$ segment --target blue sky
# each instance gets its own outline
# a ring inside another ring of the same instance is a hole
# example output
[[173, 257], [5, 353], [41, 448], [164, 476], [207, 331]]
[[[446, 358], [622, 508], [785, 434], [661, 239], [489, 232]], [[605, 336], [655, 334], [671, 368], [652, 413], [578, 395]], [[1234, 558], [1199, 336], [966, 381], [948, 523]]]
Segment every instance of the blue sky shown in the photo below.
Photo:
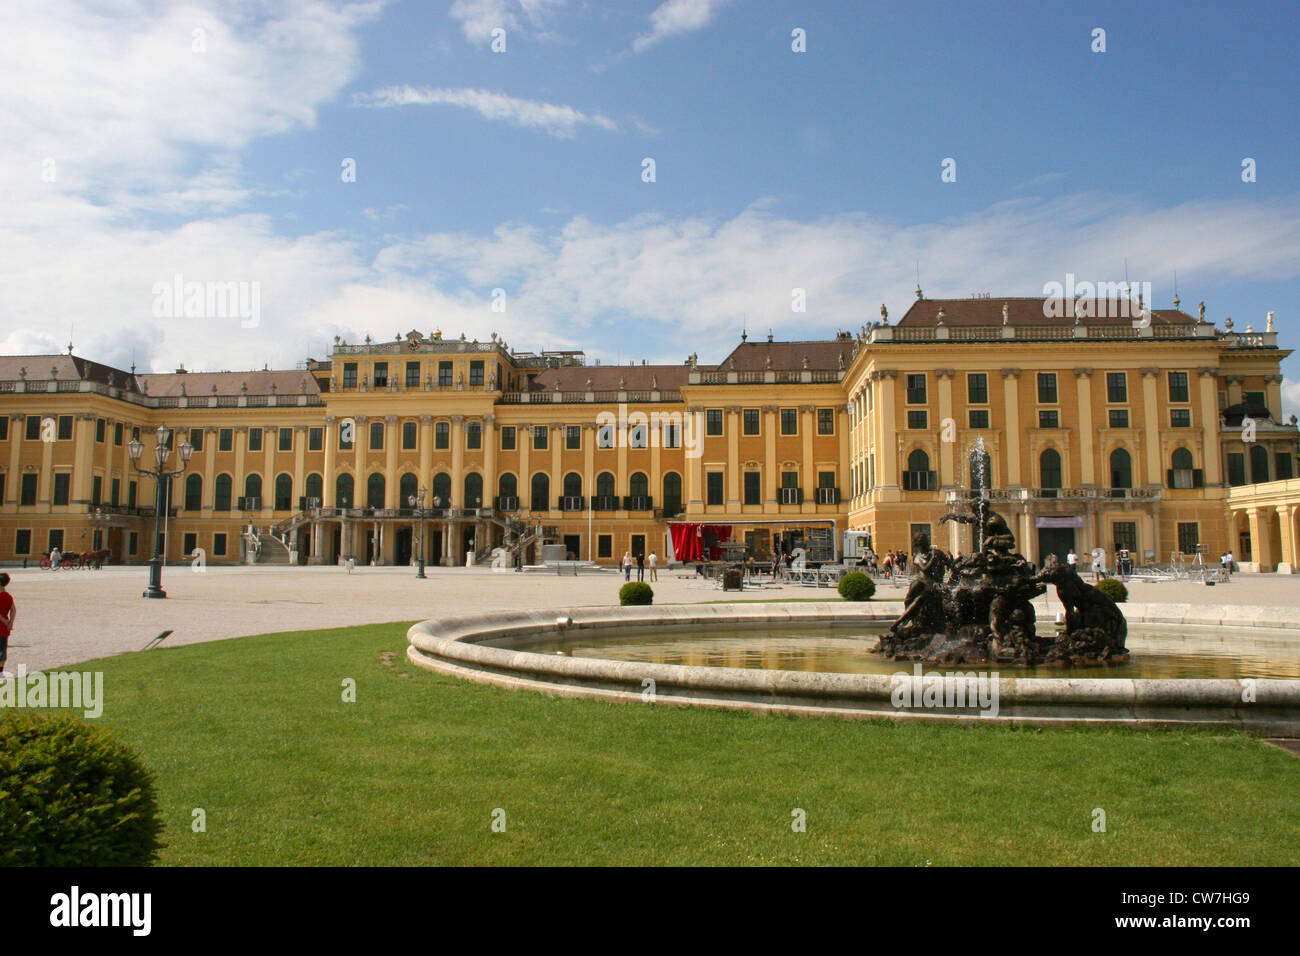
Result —
[[[1072, 272], [1087, 280], [1150, 281], [1158, 307], [1171, 304], [1175, 269], [1184, 309], [1259, 327], [1274, 309], [1284, 346], [1295, 347], [1300, 270], [1297, 29], [1294, 3], [1111, 3], [793, 3], [774, 0], [333, 2], [163, 3], [17, 0], [0, 11], [0, 137], [6, 259], [0, 266], [0, 348], [7, 352], [61, 351], [71, 332], [81, 355], [148, 368], [247, 368], [324, 356], [334, 338], [387, 337], [413, 327], [485, 339], [496, 330], [516, 348], [584, 347], [601, 360], [720, 360], [744, 326], [782, 338], [825, 336], [875, 318], [883, 301], [897, 318], [913, 300], [917, 263], [927, 296], [1033, 295]], [[155, 314], [154, 285], [181, 273], [187, 281], [257, 283], [261, 316], [253, 328], [224, 317], [174, 318]], [[791, 289], [807, 290], [807, 313], [791, 312]], [[492, 26], [505, 29], [505, 53], [490, 49]], [[956, 160], [956, 182], [940, 181], [943, 159]], [[793, 29], [806, 31], [806, 53], [791, 50]], [[656, 182], [641, 181], [644, 158], [655, 159]], [[1245, 157], [1256, 161], [1256, 182], [1241, 181]], [[491, 310], [492, 290], [505, 290], [506, 312]], [[340, 176], [345, 159], [356, 160], [355, 183]], [[1105, 52], [1092, 51], [1094, 29], [1105, 29]], [[1300, 378], [1300, 358], [1284, 364], [1289, 380]]]

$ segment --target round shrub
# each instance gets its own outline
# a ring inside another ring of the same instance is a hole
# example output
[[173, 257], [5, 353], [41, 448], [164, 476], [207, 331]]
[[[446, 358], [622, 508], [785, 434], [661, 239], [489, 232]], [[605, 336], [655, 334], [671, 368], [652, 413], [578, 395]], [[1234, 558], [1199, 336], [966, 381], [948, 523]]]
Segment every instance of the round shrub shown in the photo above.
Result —
[[860, 572], [850, 572], [841, 578], [838, 585], [839, 594], [845, 599], [851, 601], [866, 601], [871, 599], [875, 590], [875, 582], [867, 575]]
[[620, 587], [619, 598], [620, 605], [626, 606], [631, 605], [650, 605], [653, 601], [653, 592], [649, 585], [643, 582], [629, 582]]
[[1114, 578], [1105, 578], [1096, 585], [1098, 590], [1117, 604], [1126, 602], [1128, 596], [1128, 592], [1124, 583]]
[[129, 866], [153, 864], [162, 845], [158, 838], [162, 829], [152, 775], [131, 748], [107, 730], [68, 714], [43, 714], [26, 711], [10, 711], [0, 716], [0, 866]]

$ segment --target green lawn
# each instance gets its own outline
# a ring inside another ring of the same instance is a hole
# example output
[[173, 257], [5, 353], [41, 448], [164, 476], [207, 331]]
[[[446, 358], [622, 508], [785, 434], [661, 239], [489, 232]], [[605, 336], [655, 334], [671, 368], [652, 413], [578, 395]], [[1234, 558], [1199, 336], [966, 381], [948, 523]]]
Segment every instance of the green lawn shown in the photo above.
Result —
[[[1300, 761], [1239, 733], [1087, 731], [931, 726], [754, 716], [738, 713], [558, 699], [469, 683], [415, 669], [404, 658], [406, 624], [254, 637], [140, 653], [95, 662], [105, 673], [106, 721], [137, 747], [157, 774], [166, 824], [166, 864], [1050, 864], [1295, 864], [1300, 862]], [[191, 832], [192, 809], [206, 810], [207, 832]], [[357, 702], [341, 701], [343, 679], [356, 679]], [[793, 809], [806, 810], [807, 831], [792, 832]], [[1107, 814], [1107, 833], [1092, 832], [1093, 809]], [[505, 810], [506, 832], [491, 832], [493, 809]]]

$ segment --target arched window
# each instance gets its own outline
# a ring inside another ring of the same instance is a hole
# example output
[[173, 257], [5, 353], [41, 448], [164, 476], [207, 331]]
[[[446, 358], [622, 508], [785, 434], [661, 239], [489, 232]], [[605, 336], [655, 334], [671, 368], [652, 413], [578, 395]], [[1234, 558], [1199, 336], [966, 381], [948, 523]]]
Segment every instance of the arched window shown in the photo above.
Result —
[[[1122, 448], [1117, 448], [1111, 454], [1109, 459], [1111, 476], [1111, 488], [1116, 489], [1132, 489], [1132, 466], [1131, 457], [1128, 451]], [[1118, 494], [1114, 497], [1124, 497], [1124, 494]]]
[[367, 478], [366, 507], [371, 508], [385, 508], [384, 502], [386, 486], [384, 474], [375, 471]]
[[582, 494], [582, 478], [577, 472], [571, 472], [565, 475], [563, 482], [564, 497], [580, 497]]
[[311, 473], [306, 477], [304, 491], [305, 495], [309, 500], [307, 504], [311, 508], [313, 500], [318, 505], [323, 504], [323, 481], [322, 476], [318, 473]]
[[515, 475], [511, 473], [504, 473], [499, 477], [498, 490], [499, 497], [517, 497], [517, 480]]
[[289, 510], [293, 509], [292, 486], [292, 476], [286, 473], [280, 473], [275, 480], [275, 491], [274, 510]]
[[549, 476], [545, 473], [538, 472], [531, 479], [531, 495], [530, 508], [534, 511], [544, 511], [549, 509]]
[[990, 489], [992, 477], [991, 456], [986, 451], [982, 455], [978, 452], [971, 452], [968, 459], [970, 486], [971, 490], [981, 489], [986, 490]]
[[663, 476], [663, 505], [665, 516], [674, 517], [682, 511], [681, 503], [682, 483], [680, 475], [670, 472]]
[[192, 473], [186, 478], [185, 487], [185, 502], [184, 506], [187, 511], [200, 511], [202, 506], [202, 475]]
[[470, 472], [464, 478], [464, 507], [469, 508], [482, 508], [483, 481], [481, 474], [474, 472]]
[[260, 475], [254, 474], [248, 474], [245, 479], [244, 494], [245, 498], [260, 498], [262, 493], [262, 483]]
[[910, 453], [907, 459], [907, 468], [903, 477], [903, 489], [912, 491], [923, 490], [931, 490], [932, 478], [928, 453], [921, 449], [916, 449]]
[[[405, 508], [411, 507], [410, 503], [410, 499], [418, 493], [418, 481], [416, 475], [408, 472], [403, 474], [400, 478], [399, 483], [399, 493], [398, 508]], [[426, 500], [425, 505], [429, 504]]]
[[434, 507], [444, 508], [449, 506], [451, 495], [451, 480], [448, 473], [439, 473], [434, 476], [432, 487], [432, 503]]
[[633, 473], [629, 481], [629, 494], [634, 497], [649, 496], [647, 476], [641, 472]]
[[1175, 489], [1187, 489], [1203, 487], [1202, 475], [1194, 467], [1194, 459], [1191, 450], [1181, 447], [1174, 450], [1171, 456], [1171, 466], [1168, 476], [1168, 487]]
[[595, 494], [599, 497], [614, 496], [616, 492], [615, 476], [609, 472], [601, 472], [596, 479], [596, 487]]
[[214, 489], [214, 511], [231, 511], [232, 479], [229, 474], [220, 474], [215, 478]]
[[1251, 483], [1260, 483], [1269, 481], [1269, 468], [1268, 453], [1264, 447], [1256, 444], [1251, 448], [1250, 455], [1251, 477]]
[[355, 506], [354, 489], [354, 481], [352, 475], [344, 473], [339, 475], [336, 479], [335, 502], [335, 508], [350, 508]]
[[1054, 449], [1044, 449], [1040, 456], [1040, 486], [1043, 498], [1057, 498], [1057, 490], [1062, 487], [1062, 466], [1060, 454]]

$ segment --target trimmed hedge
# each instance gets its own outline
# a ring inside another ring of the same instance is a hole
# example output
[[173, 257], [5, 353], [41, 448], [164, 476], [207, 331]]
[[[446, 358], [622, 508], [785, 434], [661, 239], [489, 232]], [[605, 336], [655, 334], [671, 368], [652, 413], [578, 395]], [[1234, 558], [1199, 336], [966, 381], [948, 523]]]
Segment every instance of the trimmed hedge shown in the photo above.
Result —
[[619, 593], [619, 602], [621, 606], [636, 605], [651, 605], [653, 601], [653, 592], [649, 585], [643, 582], [628, 582], [621, 587]]
[[1123, 603], [1127, 600], [1128, 594], [1127, 588], [1124, 583], [1114, 578], [1106, 578], [1095, 585], [1097, 589], [1117, 604]]
[[0, 866], [127, 866], [152, 865], [162, 845], [159, 839], [162, 828], [152, 774], [141, 762], [133, 749], [106, 729], [65, 713], [46, 714], [27, 711], [10, 711], [0, 715]]
[[851, 601], [866, 601], [871, 599], [875, 590], [875, 582], [867, 575], [860, 572], [850, 572], [841, 578], [838, 585], [838, 592], [845, 599]]

